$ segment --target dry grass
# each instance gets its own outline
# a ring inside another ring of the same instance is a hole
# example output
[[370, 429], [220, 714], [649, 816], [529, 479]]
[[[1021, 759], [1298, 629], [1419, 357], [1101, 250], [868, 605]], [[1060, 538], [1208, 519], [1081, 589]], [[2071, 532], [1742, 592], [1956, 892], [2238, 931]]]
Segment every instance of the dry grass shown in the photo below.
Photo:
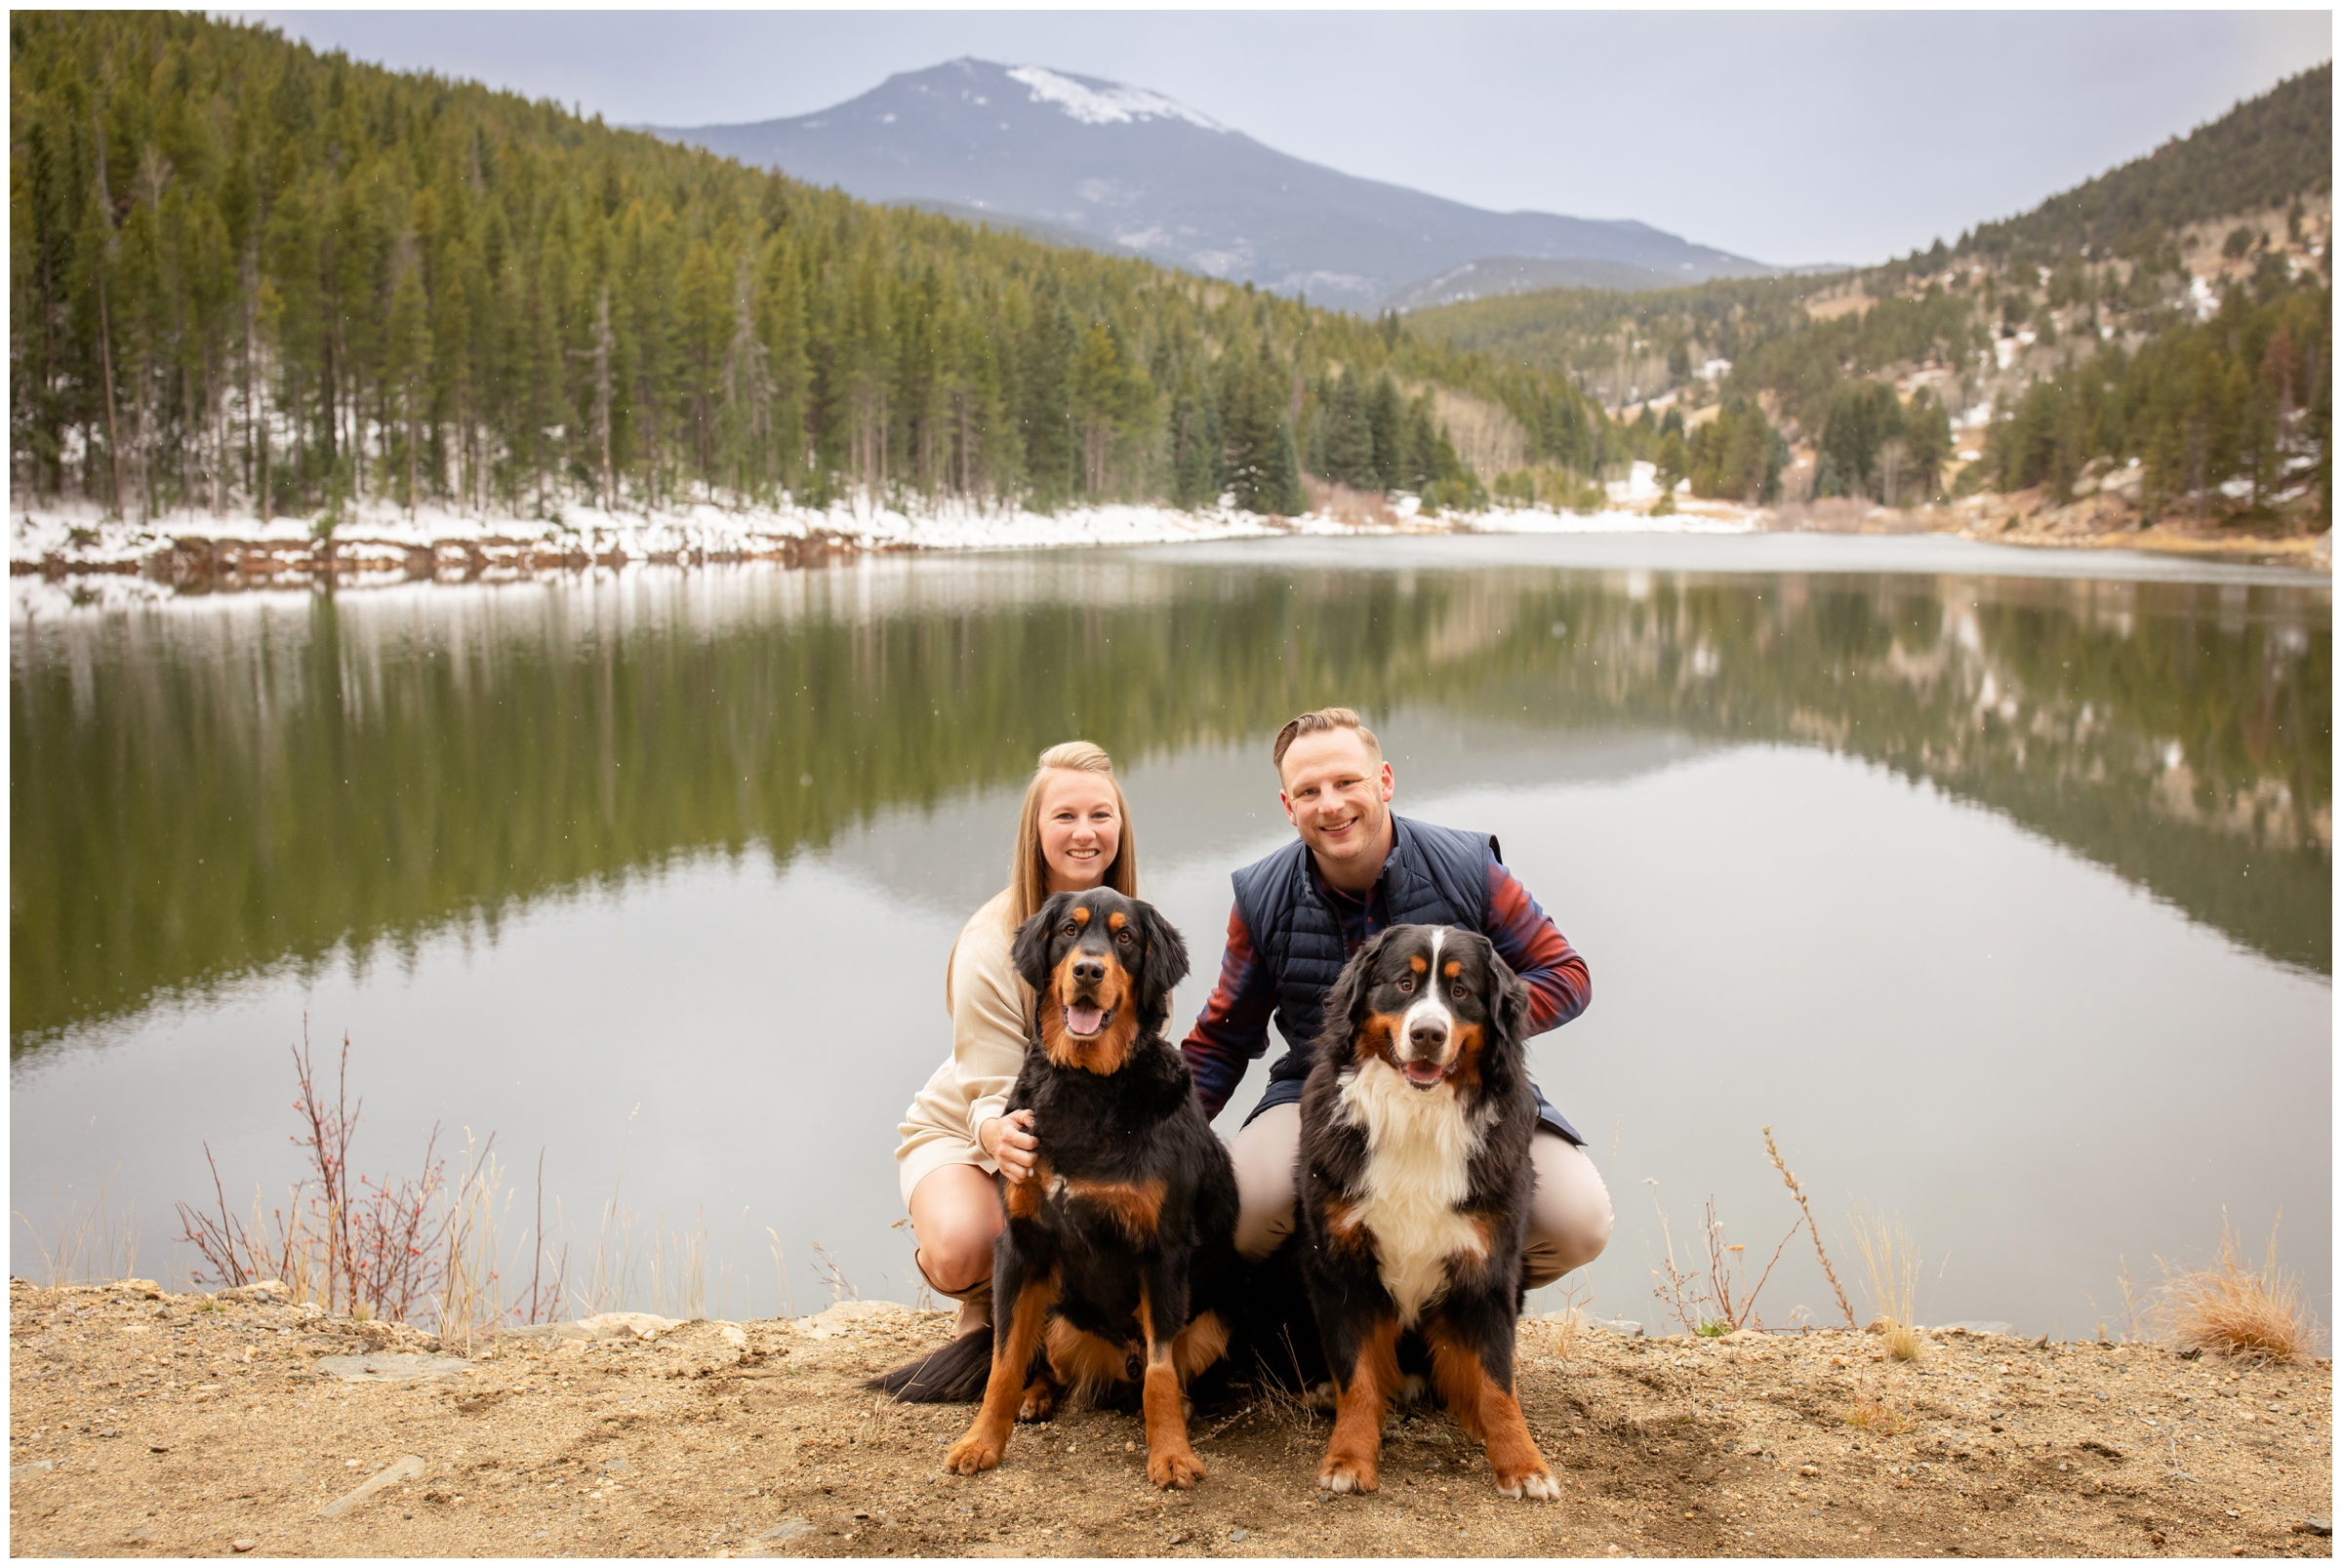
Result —
[[1890, 1354], [1899, 1361], [1917, 1360], [1923, 1351], [1925, 1342], [1918, 1332], [1916, 1298], [1922, 1261], [1903, 1222], [1859, 1213], [1852, 1218], [1857, 1249], [1864, 1263], [1866, 1291], [1873, 1310], [1872, 1330], [1882, 1333]]
[[1858, 1326], [1842, 1286], [1824, 1248], [1811, 1213], [1809, 1203], [1797, 1180], [1786, 1165], [1785, 1159], [1778, 1149], [1769, 1124], [1761, 1128], [1765, 1148], [1804, 1217], [1804, 1223], [1813, 1240], [1822, 1267], [1832, 1286], [1850, 1329]]
[[2307, 1305], [2300, 1277], [2281, 1269], [2277, 1258], [2277, 1223], [2273, 1224], [2264, 1260], [2257, 1268], [2249, 1265], [2241, 1239], [2230, 1226], [2224, 1210], [2220, 1246], [2212, 1267], [2175, 1270], [2167, 1265], [2155, 1314], [2170, 1338], [2186, 1347], [2205, 1349], [2231, 1358], [2266, 1361], [2293, 1361], [2313, 1356], [2322, 1337], [2322, 1327]]
[[1559, 1288], [1560, 1307], [1539, 1319], [1549, 1327], [1553, 1352], [1562, 1360], [1575, 1360], [1587, 1321], [1587, 1307], [1591, 1305], [1592, 1295], [1579, 1283]]
[[11, 1212], [25, 1228], [40, 1258], [40, 1283], [52, 1287], [69, 1283], [102, 1281], [134, 1276], [137, 1272], [138, 1237], [131, 1216], [113, 1211], [109, 1205], [106, 1179], [98, 1180], [94, 1198], [85, 1206], [68, 1189], [52, 1188], [50, 1222], [45, 1230], [20, 1208]]

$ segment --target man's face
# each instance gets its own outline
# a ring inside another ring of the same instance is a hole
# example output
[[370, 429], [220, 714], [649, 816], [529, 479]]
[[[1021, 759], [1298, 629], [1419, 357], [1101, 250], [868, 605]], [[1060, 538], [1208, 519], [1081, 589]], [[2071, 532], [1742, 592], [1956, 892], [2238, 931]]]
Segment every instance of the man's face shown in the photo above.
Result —
[[1377, 760], [1355, 731], [1339, 729], [1299, 736], [1288, 748], [1280, 768], [1280, 801], [1303, 840], [1329, 870], [1349, 870], [1370, 883], [1379, 866], [1394, 781], [1388, 763]]

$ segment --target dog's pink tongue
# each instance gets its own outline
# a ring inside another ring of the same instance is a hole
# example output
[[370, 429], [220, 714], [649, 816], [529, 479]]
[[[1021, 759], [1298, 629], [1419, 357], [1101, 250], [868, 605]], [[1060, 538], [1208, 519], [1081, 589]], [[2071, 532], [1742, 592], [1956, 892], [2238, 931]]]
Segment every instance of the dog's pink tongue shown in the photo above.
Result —
[[1443, 1068], [1436, 1063], [1412, 1061], [1405, 1064], [1404, 1070], [1411, 1082], [1420, 1085], [1435, 1084], [1443, 1075]]
[[1073, 1033], [1086, 1036], [1097, 1033], [1102, 1025], [1104, 1014], [1103, 1010], [1095, 1006], [1082, 1004], [1071, 1004], [1066, 1010], [1067, 1023]]

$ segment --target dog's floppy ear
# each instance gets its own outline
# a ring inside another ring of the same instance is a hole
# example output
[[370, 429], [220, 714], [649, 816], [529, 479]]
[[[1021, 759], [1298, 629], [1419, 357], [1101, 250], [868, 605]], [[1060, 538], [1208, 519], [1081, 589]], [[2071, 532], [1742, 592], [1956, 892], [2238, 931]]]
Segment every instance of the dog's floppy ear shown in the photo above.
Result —
[[1530, 997], [1528, 987], [1494, 949], [1485, 938], [1474, 935], [1487, 948], [1481, 1002], [1490, 1023], [1489, 1050], [1497, 1060], [1507, 1065], [1524, 1063], [1529, 1029]]
[[1349, 961], [1323, 998], [1319, 1038], [1324, 1047], [1338, 1051], [1347, 1050], [1365, 1010], [1372, 973], [1382, 947], [1397, 928], [1393, 927], [1374, 937]]
[[1137, 979], [1139, 1012], [1149, 1031], [1159, 1032], [1167, 1018], [1173, 988], [1191, 973], [1191, 959], [1182, 934], [1152, 905], [1139, 902], [1137, 908], [1145, 953]]
[[1062, 893], [1051, 897], [1020, 929], [1012, 945], [1012, 966], [1036, 994], [1045, 991], [1049, 985], [1052, 934], [1076, 895]]

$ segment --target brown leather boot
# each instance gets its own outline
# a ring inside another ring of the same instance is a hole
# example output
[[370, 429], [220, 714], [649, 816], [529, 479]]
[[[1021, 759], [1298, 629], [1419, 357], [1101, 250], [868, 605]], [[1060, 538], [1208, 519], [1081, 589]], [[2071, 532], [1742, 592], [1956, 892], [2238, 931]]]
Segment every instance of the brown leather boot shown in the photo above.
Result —
[[954, 1339], [976, 1332], [989, 1330], [992, 1323], [992, 1285], [989, 1277], [959, 1299], [958, 1311], [953, 1328]]
[[927, 1288], [938, 1296], [958, 1302], [958, 1311], [952, 1331], [955, 1339], [977, 1331], [989, 1331], [992, 1323], [992, 1284], [989, 1275], [965, 1292], [956, 1295], [940, 1287], [926, 1271], [923, 1261], [914, 1248], [913, 1265]]

